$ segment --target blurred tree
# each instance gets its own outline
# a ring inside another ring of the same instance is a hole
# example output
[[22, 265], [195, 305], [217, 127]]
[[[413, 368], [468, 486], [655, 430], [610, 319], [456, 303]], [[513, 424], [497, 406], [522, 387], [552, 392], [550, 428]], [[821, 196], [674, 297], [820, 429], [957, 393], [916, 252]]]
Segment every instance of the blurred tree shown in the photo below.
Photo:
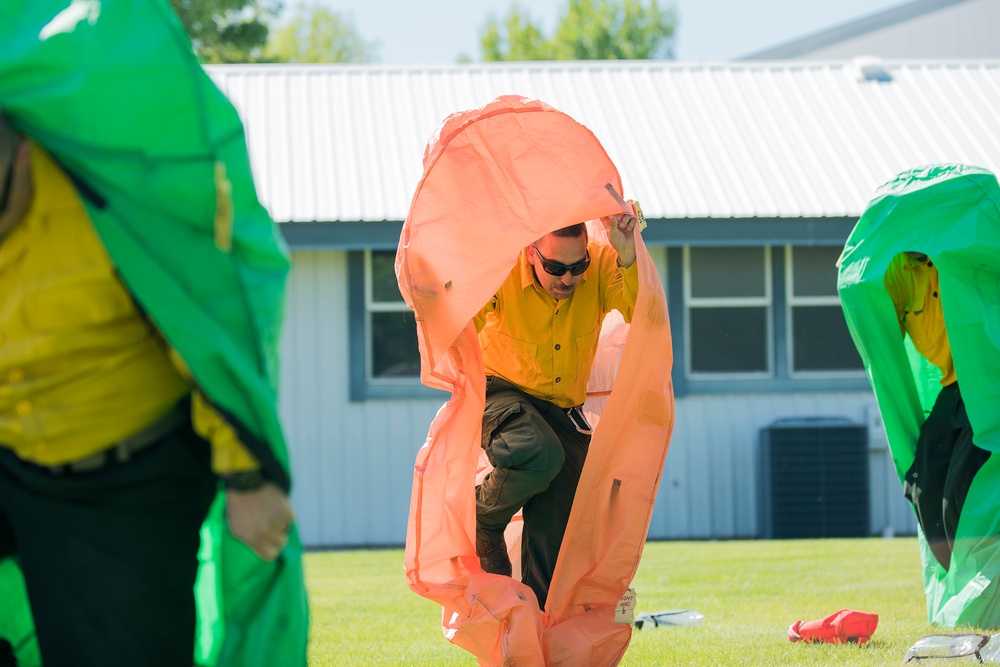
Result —
[[281, 0], [170, 0], [171, 5], [181, 21], [200, 60], [205, 63], [234, 63], [259, 62], [262, 58], [263, 49], [268, 39], [268, 23], [281, 9]]
[[482, 56], [485, 61], [507, 61], [550, 60], [555, 59], [555, 50], [552, 41], [546, 38], [538, 27], [533, 24], [527, 14], [522, 15], [522, 11], [516, 3], [511, 8], [503, 27], [493, 18], [489, 19], [481, 39]]
[[377, 43], [365, 41], [357, 31], [349, 17], [317, 5], [299, 4], [287, 22], [275, 28], [265, 50], [265, 56], [272, 61], [292, 63], [363, 63], [375, 61], [377, 53]]
[[650, 0], [648, 7], [640, 0], [569, 0], [567, 11], [563, 14], [553, 36], [548, 39], [541, 31], [515, 3], [503, 24], [493, 18], [488, 19], [480, 41], [484, 61], [638, 59], [673, 58], [673, 42], [677, 21], [674, 8], [661, 9], [656, 0]]

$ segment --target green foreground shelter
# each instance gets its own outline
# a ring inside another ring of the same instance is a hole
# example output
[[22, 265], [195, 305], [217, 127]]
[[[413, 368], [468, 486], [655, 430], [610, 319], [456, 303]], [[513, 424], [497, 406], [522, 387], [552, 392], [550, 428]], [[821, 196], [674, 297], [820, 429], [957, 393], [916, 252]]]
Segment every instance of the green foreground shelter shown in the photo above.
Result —
[[[101, 238], [133, 296], [188, 365], [200, 389], [235, 427], [273, 480], [289, 490], [288, 459], [277, 408], [278, 348], [289, 254], [273, 222], [256, 197], [242, 124], [234, 107], [205, 74], [167, 0], [13, 0], [0, 4], [0, 105], [15, 128], [39, 142], [71, 176]], [[225, 524], [224, 497], [221, 491], [203, 528], [197, 591], [199, 627], [193, 662], [201, 666], [242, 666], [305, 665], [308, 613], [298, 534], [293, 527], [289, 545], [275, 563], [264, 563], [229, 534]], [[31, 618], [17, 561], [10, 558], [0, 562], [0, 634], [14, 645], [20, 666], [40, 665]]]
[[975, 444], [993, 454], [974, 479], [963, 507], [949, 570], [942, 569], [930, 551], [922, 530], [919, 534], [929, 621], [944, 626], [970, 625], [985, 628], [1000, 628], [1000, 455], [1000, 341], [1000, 188], [993, 173], [967, 165], [937, 165], [906, 171], [879, 189], [848, 239], [839, 263], [838, 290], [850, 332], [862, 357], [880, 409], [897, 474], [901, 481], [914, 459], [919, 429], [940, 391], [940, 373], [902, 338], [892, 302], [884, 287], [884, 274], [892, 258], [903, 251], [925, 252], [938, 268], [943, 309], [958, 379], [975, 435]]

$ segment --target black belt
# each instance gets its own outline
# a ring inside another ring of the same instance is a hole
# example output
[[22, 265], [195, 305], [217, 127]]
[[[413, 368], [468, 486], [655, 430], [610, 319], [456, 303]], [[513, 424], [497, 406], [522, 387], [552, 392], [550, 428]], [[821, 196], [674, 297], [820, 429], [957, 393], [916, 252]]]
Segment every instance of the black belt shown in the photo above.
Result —
[[82, 459], [55, 466], [43, 466], [53, 474], [82, 473], [97, 470], [112, 464], [126, 462], [142, 450], [159, 441], [188, 422], [190, 418], [190, 400], [184, 399], [177, 403], [168, 413], [146, 428], [129, 437], [122, 439], [109, 447]]

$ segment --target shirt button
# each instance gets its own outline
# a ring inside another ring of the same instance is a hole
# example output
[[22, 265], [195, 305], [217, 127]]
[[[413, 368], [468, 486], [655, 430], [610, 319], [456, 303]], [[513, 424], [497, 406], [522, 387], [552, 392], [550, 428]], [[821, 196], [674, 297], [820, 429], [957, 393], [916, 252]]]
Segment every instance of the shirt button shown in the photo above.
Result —
[[559, 383], [561, 381], [561, 377], [556, 377], [555, 380], [556, 383]]
[[17, 415], [24, 417], [31, 415], [33, 411], [33, 404], [29, 401], [23, 400], [18, 402], [15, 406], [15, 410]]
[[937, 298], [936, 297], [938, 296], [938, 292], [934, 291], [936, 292], [933, 292], [933, 297]]
[[21, 369], [12, 369], [8, 374], [8, 380], [12, 383], [19, 383], [23, 381], [25, 377], [25, 372]]
[[558, 344], [555, 345], [555, 350], [560, 350], [561, 348], [562, 347]]

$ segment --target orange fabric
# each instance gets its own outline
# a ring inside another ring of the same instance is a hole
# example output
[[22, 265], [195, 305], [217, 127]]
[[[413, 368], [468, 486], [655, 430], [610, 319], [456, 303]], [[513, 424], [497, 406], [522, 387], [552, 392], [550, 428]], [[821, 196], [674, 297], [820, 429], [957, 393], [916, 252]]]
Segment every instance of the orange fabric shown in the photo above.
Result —
[[[449, 401], [438, 411], [416, 460], [406, 547], [406, 574], [411, 590], [442, 605], [445, 637], [476, 655], [481, 665], [616, 665], [631, 638], [631, 625], [614, 623], [614, 608], [636, 574], [673, 425], [672, 359], [669, 323], [661, 283], [640, 234], [636, 234], [638, 297], [631, 325], [607, 318], [590, 382], [598, 397], [586, 404], [595, 431], [544, 612], [540, 611], [529, 589], [514, 579], [483, 573], [476, 555], [474, 487], [481, 450], [481, 422], [485, 399], [485, 372], [473, 318], [496, 292], [516, 262], [521, 249], [550, 231], [587, 219], [591, 237], [608, 239], [598, 218], [622, 211], [604, 187], [607, 182], [621, 193], [619, 173], [593, 134], [570, 117], [541, 102], [507, 95], [479, 109], [454, 114], [445, 121], [425, 152], [424, 171], [401, 236], [395, 265], [401, 291], [417, 320], [423, 383], [452, 393]], [[515, 541], [516, 521], [507, 536]]]

